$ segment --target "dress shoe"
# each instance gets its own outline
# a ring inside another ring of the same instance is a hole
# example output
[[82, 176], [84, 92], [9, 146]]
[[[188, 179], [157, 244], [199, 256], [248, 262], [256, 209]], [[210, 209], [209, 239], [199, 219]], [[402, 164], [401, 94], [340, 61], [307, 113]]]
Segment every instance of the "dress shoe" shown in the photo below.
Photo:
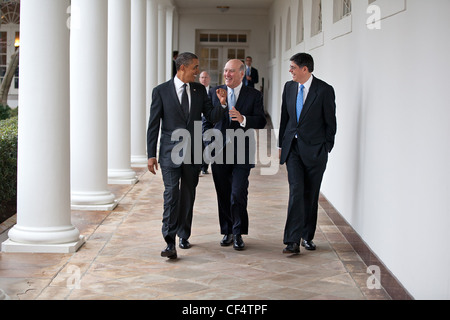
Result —
[[225, 234], [223, 238], [220, 243], [221, 246], [228, 246], [232, 244], [233, 242], [233, 235], [231, 234]]
[[244, 249], [245, 245], [241, 235], [236, 235], [234, 236], [234, 240], [233, 247], [234, 249], [239, 251]]
[[177, 258], [177, 254], [176, 250], [175, 245], [174, 243], [169, 243], [166, 248], [161, 252], [161, 256], [164, 257], [166, 257], [170, 259], [175, 259]]
[[289, 243], [283, 251], [284, 254], [298, 254], [300, 253], [300, 249], [298, 244], [296, 243]]
[[179, 247], [182, 249], [187, 249], [191, 248], [191, 246], [188, 240], [183, 238], [180, 238], [179, 241]]
[[301, 245], [307, 250], [316, 250], [316, 246], [312, 240], [302, 240]]

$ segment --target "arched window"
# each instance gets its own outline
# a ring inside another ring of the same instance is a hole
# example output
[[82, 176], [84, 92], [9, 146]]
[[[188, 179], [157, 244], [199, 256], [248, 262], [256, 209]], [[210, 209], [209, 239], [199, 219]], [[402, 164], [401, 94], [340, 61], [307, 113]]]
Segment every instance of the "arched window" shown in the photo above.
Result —
[[352, 5], [351, 0], [334, 0], [333, 9], [333, 17], [334, 23], [335, 23], [345, 17], [351, 15], [352, 9]]
[[304, 38], [304, 25], [303, 6], [303, 0], [299, 0], [298, 6], [297, 23], [297, 44], [303, 42]]
[[312, 5], [311, 29], [311, 35], [312, 37], [322, 32], [322, 5], [321, 0], [313, 0]]
[[291, 48], [291, 41], [292, 43], [291, 34], [291, 21], [290, 6], [288, 9], [286, 24], [286, 37], [285, 50], [290, 50]]
[[0, 7], [1, 11], [1, 24], [20, 24], [20, 1], [18, 0], [5, 0], [1, 3]]

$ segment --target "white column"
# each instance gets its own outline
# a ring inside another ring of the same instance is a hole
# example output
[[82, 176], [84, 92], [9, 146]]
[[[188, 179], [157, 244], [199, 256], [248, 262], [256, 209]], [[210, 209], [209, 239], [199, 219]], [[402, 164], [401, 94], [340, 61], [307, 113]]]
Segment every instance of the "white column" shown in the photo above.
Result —
[[107, 0], [71, 0], [71, 62], [70, 66], [71, 92], [71, 170], [72, 191], [71, 196], [72, 209], [79, 210], [113, 210], [117, 204], [115, 197], [107, 188], [107, 59]]
[[109, 0], [108, 3], [108, 178], [108, 182], [112, 184], [133, 184], [137, 182], [136, 172], [131, 169], [131, 152], [130, 141], [131, 137], [130, 126], [130, 64], [131, 8], [130, 0]]
[[69, 30], [67, 26], [69, 0], [21, 0], [21, 20], [20, 31], [21, 35], [19, 113], [17, 215], [17, 223], [9, 232], [9, 238], [2, 246], [2, 250], [8, 252], [56, 252], [65, 253], [74, 252], [86, 241], [71, 223], [70, 190], [70, 143]]
[[[166, 62], [167, 58], [166, 45], [166, 8], [165, 4], [158, 4], [158, 83], [160, 84], [165, 82], [169, 79], [166, 78]], [[173, 56], [169, 52], [169, 57]]]
[[131, 91], [131, 164], [135, 167], [147, 167], [146, 142], [146, 127], [147, 122], [146, 113], [146, 0], [133, 0], [131, 3]]
[[154, 49], [158, 42], [158, 5], [157, 0], [147, 0], [147, 39], [146, 50], [147, 84], [147, 96], [146, 101], [147, 109], [146, 118], [148, 123], [150, 112], [150, 107], [152, 99], [152, 89], [158, 85], [158, 51]]
[[169, 5], [166, 9], [166, 80], [170, 80], [172, 73], [172, 66], [173, 46], [173, 35], [174, 7]]

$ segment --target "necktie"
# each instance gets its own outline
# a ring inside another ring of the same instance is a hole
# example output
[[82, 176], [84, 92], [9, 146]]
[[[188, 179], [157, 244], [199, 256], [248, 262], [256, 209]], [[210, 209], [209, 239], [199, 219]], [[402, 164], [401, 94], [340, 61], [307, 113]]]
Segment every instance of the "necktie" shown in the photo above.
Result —
[[304, 85], [301, 85], [297, 96], [296, 111], [297, 109], [297, 122], [299, 122], [301, 113], [303, 108], [304, 92]]
[[[249, 71], [251, 70], [250, 67], [247, 67], [246, 76], [249, 76], [250, 76], [251, 72]], [[248, 82], [247, 77], [245, 77], [245, 84], [248, 85]]]
[[[231, 90], [230, 97], [228, 105], [228, 109], [230, 110], [233, 108], [231, 107], [235, 107], [236, 102], [235, 100], [235, 96], [234, 89], [230, 89], [232, 88], [229, 89]], [[231, 116], [229, 118], [231, 123]]]
[[183, 90], [181, 100], [181, 106], [184, 113], [187, 119], [189, 116], [189, 102], [187, 92], [187, 84], [184, 84], [183, 86]]

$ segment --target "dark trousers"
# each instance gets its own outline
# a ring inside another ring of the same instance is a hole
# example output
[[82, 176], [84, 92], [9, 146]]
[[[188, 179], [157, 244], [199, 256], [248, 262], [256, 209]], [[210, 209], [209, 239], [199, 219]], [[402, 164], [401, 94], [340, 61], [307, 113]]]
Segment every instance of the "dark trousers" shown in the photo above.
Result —
[[[297, 141], [295, 138], [295, 142], [291, 145], [291, 150], [286, 163], [288, 175], [289, 189], [289, 200], [287, 217], [284, 235], [284, 243], [299, 243], [300, 239], [309, 240], [313, 240], [316, 230], [318, 206], [318, 202], [323, 175], [325, 171], [327, 162], [327, 154], [319, 161], [311, 162], [306, 165], [299, 152]], [[321, 152], [326, 152], [325, 148]]]
[[251, 168], [249, 167], [230, 164], [219, 164], [213, 163], [211, 166], [217, 195], [220, 227], [221, 234], [232, 234], [237, 235], [248, 234], [248, 230], [249, 222], [247, 209], [248, 197], [249, 176]]
[[187, 239], [191, 236], [191, 231], [193, 212], [196, 190], [198, 183], [200, 166], [183, 164], [179, 168], [161, 167], [162, 175], [165, 189], [163, 194], [164, 198], [164, 207], [162, 225], [162, 235], [167, 243], [174, 243], [176, 234], [181, 238]]

